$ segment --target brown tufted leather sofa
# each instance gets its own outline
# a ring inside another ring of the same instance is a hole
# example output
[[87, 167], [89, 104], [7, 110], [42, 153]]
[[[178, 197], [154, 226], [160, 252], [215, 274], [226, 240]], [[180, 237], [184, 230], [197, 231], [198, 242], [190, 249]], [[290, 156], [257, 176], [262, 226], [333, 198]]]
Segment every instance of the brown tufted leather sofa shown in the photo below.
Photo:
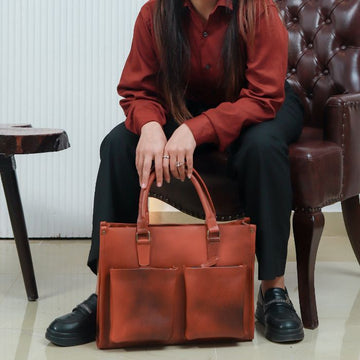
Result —
[[[302, 99], [305, 107], [305, 115], [303, 131], [298, 142], [289, 146], [289, 153], [293, 191], [293, 228], [296, 247], [299, 293], [302, 319], [305, 327], [312, 329], [318, 327], [318, 322], [314, 284], [314, 272], [316, 255], [324, 224], [322, 207], [341, 201], [345, 226], [355, 254], [360, 264], [360, 208], [359, 204], [360, 180], [360, 0], [276, 0], [289, 32], [289, 47], [288, 80]], [[226, 160], [225, 155], [213, 150], [210, 154], [202, 154], [196, 157], [195, 166], [207, 183], [215, 205], [218, 220], [230, 220], [244, 215], [237, 191], [236, 184], [226, 177]], [[152, 196], [159, 198], [187, 213], [200, 218], [204, 217], [200, 204], [189, 182], [172, 181], [170, 186], [166, 184], [161, 188], [152, 187]]]

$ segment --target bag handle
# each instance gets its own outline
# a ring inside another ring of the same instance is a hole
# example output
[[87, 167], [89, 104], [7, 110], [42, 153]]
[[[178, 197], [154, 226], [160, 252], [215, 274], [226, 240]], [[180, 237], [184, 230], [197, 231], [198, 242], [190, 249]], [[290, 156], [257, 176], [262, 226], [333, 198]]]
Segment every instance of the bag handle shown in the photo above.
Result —
[[[207, 240], [208, 264], [214, 265], [217, 259], [220, 236], [219, 228], [216, 219], [215, 209], [209, 192], [204, 182], [195, 169], [193, 171], [191, 181], [199, 197], [205, 213], [205, 222], [207, 230]], [[150, 237], [149, 222], [148, 199], [150, 188], [155, 179], [155, 172], [152, 171], [146, 188], [142, 188], [140, 192], [138, 217], [137, 222], [136, 237], [139, 265], [142, 266], [148, 266], [150, 263], [150, 247], [151, 241]]]

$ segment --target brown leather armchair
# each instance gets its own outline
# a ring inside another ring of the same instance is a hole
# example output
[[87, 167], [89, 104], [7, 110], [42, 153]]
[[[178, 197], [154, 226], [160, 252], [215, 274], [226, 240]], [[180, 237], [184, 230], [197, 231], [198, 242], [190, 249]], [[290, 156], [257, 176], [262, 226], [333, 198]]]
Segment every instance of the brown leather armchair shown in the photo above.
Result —
[[[314, 284], [314, 272], [316, 255], [324, 224], [322, 207], [341, 201], [343, 215], [347, 232], [355, 254], [360, 264], [360, 208], [359, 204], [360, 180], [360, 1], [354, 0], [276, 0], [289, 32], [289, 51], [288, 80], [302, 99], [305, 107], [305, 115], [303, 132], [298, 142], [290, 145], [289, 150], [293, 191], [293, 228], [296, 247], [299, 294], [302, 319], [305, 327], [312, 329], [318, 327], [318, 322]], [[244, 215], [239, 198], [236, 184], [226, 176], [226, 155], [213, 150], [210, 154], [202, 154], [195, 159], [195, 166], [206, 182], [214, 201], [218, 220], [230, 220]], [[170, 186], [166, 184], [161, 188], [152, 187], [152, 196], [163, 200], [184, 212], [203, 219], [201, 206], [189, 182], [173, 181]]]

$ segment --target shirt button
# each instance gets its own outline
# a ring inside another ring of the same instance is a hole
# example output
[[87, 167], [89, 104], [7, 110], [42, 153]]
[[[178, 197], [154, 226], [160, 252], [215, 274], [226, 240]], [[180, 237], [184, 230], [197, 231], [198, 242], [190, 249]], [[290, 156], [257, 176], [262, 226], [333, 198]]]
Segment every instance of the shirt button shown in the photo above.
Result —
[[206, 38], [208, 37], [208, 32], [204, 31], [202, 35], [205, 39]]
[[206, 64], [205, 66], [205, 70], [210, 70], [211, 69], [211, 65], [210, 64]]

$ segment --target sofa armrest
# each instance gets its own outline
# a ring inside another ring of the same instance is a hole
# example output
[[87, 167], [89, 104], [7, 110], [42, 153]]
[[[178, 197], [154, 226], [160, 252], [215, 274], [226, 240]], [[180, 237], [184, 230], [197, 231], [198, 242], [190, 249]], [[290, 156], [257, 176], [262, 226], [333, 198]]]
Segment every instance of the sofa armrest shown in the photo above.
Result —
[[342, 198], [346, 199], [360, 193], [360, 93], [354, 93], [352, 94], [343, 94], [330, 97], [326, 104], [325, 114], [324, 135], [324, 140], [335, 142], [342, 148], [343, 162], [343, 171]]

